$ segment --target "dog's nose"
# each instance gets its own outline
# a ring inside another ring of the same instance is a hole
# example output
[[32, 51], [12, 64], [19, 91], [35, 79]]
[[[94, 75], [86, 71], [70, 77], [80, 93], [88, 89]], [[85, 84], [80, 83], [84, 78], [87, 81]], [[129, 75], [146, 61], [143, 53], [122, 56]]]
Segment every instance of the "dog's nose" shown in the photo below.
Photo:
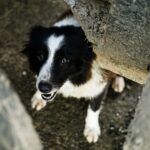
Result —
[[50, 84], [46, 82], [41, 81], [39, 84], [39, 90], [43, 93], [49, 93], [50, 92], [52, 88], [51, 84]]

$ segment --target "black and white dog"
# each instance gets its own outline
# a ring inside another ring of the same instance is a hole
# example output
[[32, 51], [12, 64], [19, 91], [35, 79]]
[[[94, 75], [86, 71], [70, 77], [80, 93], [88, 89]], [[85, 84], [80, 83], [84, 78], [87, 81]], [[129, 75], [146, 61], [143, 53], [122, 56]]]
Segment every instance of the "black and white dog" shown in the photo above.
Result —
[[[59, 93], [66, 97], [85, 98], [91, 100], [87, 111], [87, 116], [85, 121], [85, 125], [84, 134], [86, 138], [89, 143], [93, 142], [97, 142], [98, 138], [101, 134], [99, 122], [99, 116], [101, 109], [100, 105], [105, 96], [107, 92], [108, 86], [112, 77], [112, 73], [108, 72], [104, 70], [100, 69], [96, 54], [93, 52], [91, 43], [87, 40], [84, 33], [76, 19], [72, 15], [68, 15], [63, 19], [55, 23], [52, 27], [48, 28], [42, 27], [34, 27], [31, 31], [29, 40], [25, 47], [23, 52], [28, 56], [31, 69], [37, 74], [37, 79], [36, 86], [37, 90], [32, 99], [32, 108], [39, 110], [46, 106], [47, 102], [52, 101], [55, 97]], [[119, 92], [123, 91], [125, 85], [123, 77], [116, 76], [113, 80], [113, 87], [116, 92]]]

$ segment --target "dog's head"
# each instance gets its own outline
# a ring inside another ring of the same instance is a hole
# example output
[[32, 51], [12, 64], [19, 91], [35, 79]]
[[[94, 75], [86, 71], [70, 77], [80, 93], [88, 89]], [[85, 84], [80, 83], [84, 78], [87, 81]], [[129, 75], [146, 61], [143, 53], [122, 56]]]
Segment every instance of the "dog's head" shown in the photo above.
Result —
[[52, 100], [55, 96], [57, 92], [68, 79], [74, 84], [78, 85], [84, 83], [88, 79], [90, 75], [90, 71], [93, 59], [96, 57], [92, 49], [91, 45], [87, 40], [81, 28], [72, 26], [56, 27], [46, 28], [39, 26], [40, 27], [35, 27], [31, 30], [30, 34], [30, 38], [25, 47], [23, 51], [28, 57], [31, 69], [37, 74], [37, 78], [36, 87], [42, 94], [43, 99], [48, 100]]

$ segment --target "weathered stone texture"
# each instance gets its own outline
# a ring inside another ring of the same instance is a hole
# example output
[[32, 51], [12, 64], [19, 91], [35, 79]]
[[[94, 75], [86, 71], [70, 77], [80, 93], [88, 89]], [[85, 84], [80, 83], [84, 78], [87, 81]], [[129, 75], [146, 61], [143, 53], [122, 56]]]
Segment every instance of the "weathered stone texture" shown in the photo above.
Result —
[[4, 73], [0, 70], [0, 150], [41, 150], [42, 148], [38, 137], [32, 125], [32, 123], [31, 119], [25, 110], [21, 103], [17, 94], [16, 93], [12, 88], [9, 81], [6, 77]]
[[129, 133], [127, 137], [127, 140], [124, 146], [124, 150], [149, 150], [150, 148], [150, 91], [150, 75], [146, 85], [143, 89], [142, 95], [136, 110], [135, 116], [131, 124], [130, 125], [129, 129]]

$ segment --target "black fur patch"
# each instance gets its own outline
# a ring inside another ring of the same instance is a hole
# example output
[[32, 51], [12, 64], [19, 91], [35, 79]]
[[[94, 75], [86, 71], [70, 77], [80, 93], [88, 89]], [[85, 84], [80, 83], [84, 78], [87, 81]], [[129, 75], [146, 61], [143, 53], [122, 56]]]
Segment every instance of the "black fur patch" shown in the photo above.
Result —
[[102, 92], [103, 93], [101, 93], [90, 102], [91, 109], [94, 111], [95, 111], [99, 110], [101, 103], [105, 98], [107, 94], [109, 85], [109, 83]]
[[[63, 35], [64, 37], [64, 41], [62, 47], [57, 52], [54, 59], [54, 65], [52, 69], [52, 83], [58, 86], [60, 86], [68, 79], [74, 84], [79, 85], [85, 83], [90, 77], [92, 61], [94, 60], [96, 56], [92, 49], [92, 47], [91, 43], [87, 40], [83, 31], [80, 27], [71, 26], [55, 27], [45, 28], [40, 26], [32, 29], [30, 34], [30, 38], [23, 51], [28, 57], [29, 59], [31, 69], [38, 74], [39, 73], [42, 66], [46, 61], [48, 57], [48, 51], [46, 43], [46, 40], [52, 35], [59, 36]], [[67, 63], [64, 65], [61, 64], [61, 60], [64, 58], [69, 59], [69, 63]]]
[[29, 40], [25, 45], [25, 47], [22, 52], [26, 55], [28, 56], [30, 66], [31, 70], [37, 74], [39, 73], [40, 69], [42, 66], [46, 61], [48, 57], [48, 52], [47, 47], [45, 43], [45, 42], [49, 35], [48, 36], [47, 30], [46, 28], [39, 26], [32, 28], [30, 33], [29, 34]]

